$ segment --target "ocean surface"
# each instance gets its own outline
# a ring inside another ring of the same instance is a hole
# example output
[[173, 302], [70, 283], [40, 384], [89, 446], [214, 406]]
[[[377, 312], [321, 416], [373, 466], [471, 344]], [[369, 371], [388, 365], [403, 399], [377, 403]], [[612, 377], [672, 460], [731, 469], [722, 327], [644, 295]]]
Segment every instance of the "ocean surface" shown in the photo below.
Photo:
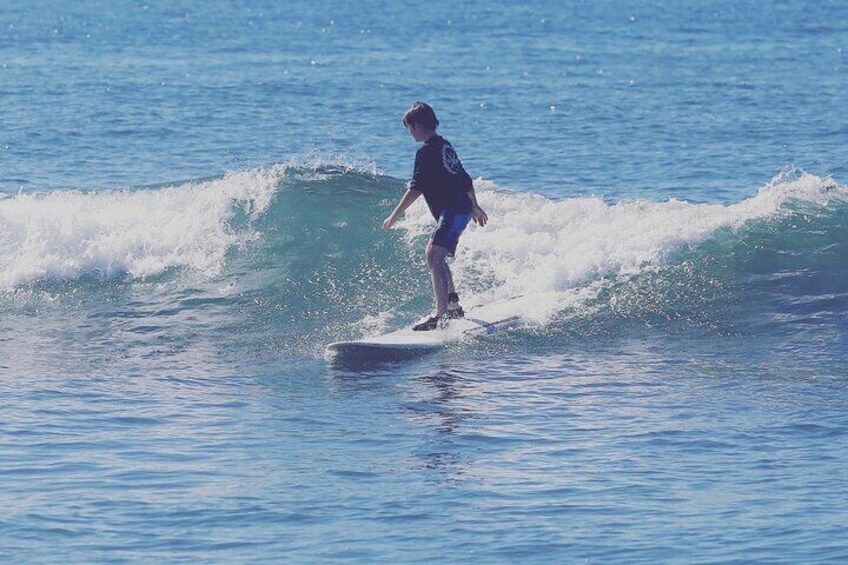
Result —
[[[848, 3], [824, 0], [434, 2], [38, 1], [0, 0], [0, 542], [2, 563], [265, 563], [292, 562], [837, 563], [848, 557]], [[519, 295], [520, 328], [403, 362], [339, 363], [324, 355], [325, 344], [401, 328], [426, 314], [433, 304], [422, 252], [433, 222], [421, 202], [389, 233], [379, 229], [410, 177], [416, 145], [401, 125], [401, 115], [416, 99], [431, 103], [470, 174], [491, 224], [465, 232], [452, 269], [465, 307]]]

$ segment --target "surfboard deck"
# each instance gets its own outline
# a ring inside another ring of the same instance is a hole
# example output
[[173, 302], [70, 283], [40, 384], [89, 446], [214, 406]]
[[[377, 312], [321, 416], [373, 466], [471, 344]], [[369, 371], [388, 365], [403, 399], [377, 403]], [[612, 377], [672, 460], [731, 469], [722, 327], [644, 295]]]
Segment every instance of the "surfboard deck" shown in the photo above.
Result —
[[436, 351], [469, 338], [491, 334], [517, 326], [521, 323], [519, 316], [509, 315], [504, 312], [504, 306], [510, 301], [499, 301], [498, 303], [472, 308], [464, 318], [450, 320], [444, 328], [428, 331], [414, 331], [409, 327], [381, 335], [353, 340], [330, 343], [325, 350], [331, 359], [337, 360], [341, 358], [380, 359], [387, 360], [409, 358]]

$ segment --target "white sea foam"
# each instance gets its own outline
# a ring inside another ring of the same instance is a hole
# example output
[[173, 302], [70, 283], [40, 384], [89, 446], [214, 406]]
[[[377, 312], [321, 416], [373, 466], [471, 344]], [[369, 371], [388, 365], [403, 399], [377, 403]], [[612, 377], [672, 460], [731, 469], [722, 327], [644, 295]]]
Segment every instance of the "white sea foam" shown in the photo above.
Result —
[[239, 212], [254, 218], [268, 209], [285, 167], [273, 167], [227, 174], [219, 179], [156, 189], [88, 192], [78, 191], [55, 192], [35, 195], [21, 194], [0, 200], [0, 289], [8, 289], [38, 280], [69, 279], [89, 275], [106, 279], [125, 274], [141, 278], [158, 274], [172, 267], [181, 267], [211, 273], [219, 271], [228, 249], [255, 236], [249, 229], [235, 231], [229, 222]]
[[[480, 203], [490, 216], [490, 222], [484, 229], [472, 224], [463, 236], [453, 269], [458, 287], [469, 302], [490, 302], [519, 295], [524, 298], [515, 302], [511, 315], [520, 315], [529, 321], [543, 322], [552, 314], [582, 303], [594, 295], [605, 279], [637, 273], [672, 263], [682, 248], [699, 245], [722, 229], [735, 229], [750, 221], [780, 213], [789, 201], [800, 201], [823, 207], [833, 198], [845, 199], [846, 189], [833, 181], [792, 169], [780, 174], [760, 190], [756, 196], [736, 204], [696, 204], [674, 199], [663, 202], [628, 200], [612, 204], [593, 197], [554, 200], [537, 195], [499, 190], [493, 183], [479, 179], [474, 183]], [[415, 205], [401, 224], [411, 240], [432, 230], [432, 218], [424, 205]]]

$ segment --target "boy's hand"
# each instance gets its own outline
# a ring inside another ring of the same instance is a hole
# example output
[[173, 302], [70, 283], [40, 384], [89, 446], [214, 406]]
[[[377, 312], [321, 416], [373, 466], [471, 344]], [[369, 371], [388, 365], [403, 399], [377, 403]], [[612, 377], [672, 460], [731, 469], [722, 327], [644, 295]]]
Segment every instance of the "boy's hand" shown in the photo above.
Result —
[[474, 206], [472, 210], [472, 216], [475, 222], [482, 227], [484, 227], [488, 221], [488, 217], [484, 210], [478, 206]]
[[382, 224], [382, 228], [387, 231], [391, 229], [395, 221], [395, 216], [391, 215], [384, 220]]

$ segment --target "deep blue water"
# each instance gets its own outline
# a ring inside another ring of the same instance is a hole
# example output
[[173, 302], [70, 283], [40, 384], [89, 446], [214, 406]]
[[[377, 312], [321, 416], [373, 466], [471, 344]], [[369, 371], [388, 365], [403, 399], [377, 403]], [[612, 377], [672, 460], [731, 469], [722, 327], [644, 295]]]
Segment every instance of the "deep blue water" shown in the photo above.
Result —
[[[842, 2], [531, 2], [526, 4], [373, 2], [346, 4], [315, 2], [0, 3], [0, 492], [0, 562], [254, 562], [350, 560], [373, 562], [836, 562], [848, 560], [848, 394], [848, 221], [847, 7]], [[453, 268], [466, 306], [521, 294], [521, 329], [401, 363], [338, 364], [324, 357], [325, 343], [402, 327], [428, 311], [431, 298], [421, 252], [432, 222], [420, 204], [389, 234], [379, 229], [410, 175], [416, 145], [402, 128], [401, 114], [417, 98], [431, 102], [471, 176], [492, 223], [465, 233]]]

